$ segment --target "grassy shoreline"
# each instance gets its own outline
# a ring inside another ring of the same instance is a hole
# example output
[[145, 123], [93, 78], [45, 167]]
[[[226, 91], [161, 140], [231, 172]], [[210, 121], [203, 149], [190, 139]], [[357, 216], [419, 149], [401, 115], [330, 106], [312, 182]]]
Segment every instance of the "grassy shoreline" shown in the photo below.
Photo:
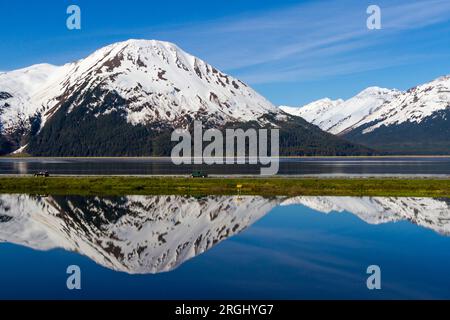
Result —
[[242, 185], [240, 193], [244, 195], [279, 196], [298, 196], [302, 195], [319, 196], [385, 196], [408, 197], [450, 197], [450, 179], [413, 179], [391, 178], [354, 178], [350, 179], [334, 178], [285, 178], [281, 177], [263, 178], [238, 177], [197, 179], [178, 177], [57, 177], [45, 178], [23, 177], [0, 177], [0, 193], [17, 194], [88, 195], [110, 196], [123, 195], [165, 195], [169, 194], [198, 196], [203, 195], [238, 195], [237, 185]]

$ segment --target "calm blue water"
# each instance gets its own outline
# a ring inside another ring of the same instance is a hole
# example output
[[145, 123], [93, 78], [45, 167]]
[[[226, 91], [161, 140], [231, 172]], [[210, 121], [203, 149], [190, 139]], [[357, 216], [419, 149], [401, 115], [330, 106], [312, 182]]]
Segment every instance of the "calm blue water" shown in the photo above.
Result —
[[[211, 174], [225, 175], [236, 174], [260, 174], [260, 166], [254, 165], [217, 165], [213, 166], [199, 165], [193, 166], [189, 165], [175, 166], [169, 158], [53, 158], [22, 158], [18, 159], [0, 158], [0, 175], [31, 174], [44, 170], [48, 171], [53, 175], [189, 175], [194, 170], [201, 170]], [[427, 157], [351, 158], [284, 158], [280, 159], [279, 175], [298, 175], [305, 176], [312, 175], [316, 176], [383, 175], [450, 176], [450, 157], [441, 157], [437, 158]]]
[[[0, 195], [0, 249], [0, 298], [77, 299], [81, 298], [128, 299], [318, 299], [450, 298], [450, 199], [304, 197], [267, 199], [259, 197], [211, 197], [200, 199], [177, 197], [117, 197], [113, 198], [47, 197]], [[66, 267], [77, 264], [81, 269], [82, 290], [70, 292], [66, 287]], [[380, 265], [382, 290], [371, 291], [366, 288], [366, 270], [369, 265]]]

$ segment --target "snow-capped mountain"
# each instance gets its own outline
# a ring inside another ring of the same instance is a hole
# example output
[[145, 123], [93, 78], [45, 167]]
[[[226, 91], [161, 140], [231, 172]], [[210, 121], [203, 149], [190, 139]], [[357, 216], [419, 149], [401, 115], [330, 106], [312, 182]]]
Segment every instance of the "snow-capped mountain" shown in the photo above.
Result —
[[364, 131], [364, 133], [369, 133], [383, 126], [388, 127], [394, 125], [399, 125], [407, 122], [419, 124], [427, 118], [434, 115], [439, 111], [448, 110], [450, 107], [450, 76], [445, 76], [428, 83], [415, 87], [399, 95], [397, 95], [382, 107], [375, 110], [366, 117], [363, 122], [358, 124], [358, 126], [370, 124]]
[[354, 97], [345, 101], [341, 99], [337, 100], [332, 100], [328, 98], [322, 99], [311, 103], [300, 108], [284, 107], [279, 107], [284, 111], [290, 114], [297, 115], [318, 126], [324, 130], [337, 135], [341, 134], [364, 123], [364, 119], [375, 112], [386, 103], [391, 101], [402, 93], [398, 91], [376, 87], [369, 87]]
[[[204, 113], [215, 117], [217, 121], [245, 121], [254, 120], [268, 113], [279, 113], [271, 103], [243, 83], [219, 71], [205, 62], [183, 51], [175, 45], [167, 42], [139, 40], [130, 40], [111, 45], [98, 50], [85, 59], [59, 67], [48, 65], [38, 65], [0, 75], [0, 86], [5, 95], [3, 101], [9, 105], [1, 117], [5, 130], [14, 127], [19, 119], [24, 120], [40, 112], [43, 116], [43, 123], [69, 97], [76, 93], [80, 98], [74, 100], [67, 112], [71, 111], [83, 102], [83, 97], [93, 88], [100, 87], [105, 90], [102, 96], [96, 96], [89, 107], [98, 117], [114, 109], [98, 110], [99, 104], [107, 98], [108, 92], [116, 92], [128, 103], [114, 108], [122, 108], [126, 115], [126, 120], [133, 125], [159, 121], [174, 122], [187, 115], [194, 116], [199, 113]], [[20, 116], [15, 118], [13, 112]]]
[[[334, 143], [349, 144], [323, 133], [302, 120], [286, 114], [244, 83], [218, 70], [204, 61], [185, 52], [174, 44], [152, 40], [129, 40], [101, 48], [86, 58], [63, 66], [39, 65], [20, 70], [0, 74], [0, 147], [12, 151], [27, 145], [25, 152], [38, 155], [166, 155], [167, 129], [188, 128], [194, 120], [200, 120], [207, 126], [221, 128], [227, 124], [250, 123], [261, 126], [269, 125], [279, 127], [288, 122], [295, 122], [299, 130], [314, 131], [310, 136], [316, 136], [322, 139], [334, 139]], [[155, 139], [162, 136], [162, 147]]]
[[450, 109], [450, 76], [446, 76], [403, 92], [375, 87], [368, 88], [356, 96], [346, 101], [340, 100], [333, 101], [328, 99], [320, 100], [300, 108], [280, 107], [287, 113], [299, 116], [327, 131], [341, 136], [353, 142], [362, 144], [372, 148], [390, 153], [427, 153], [446, 154], [450, 153], [450, 125], [449, 121]]
[[133, 196], [112, 198], [54, 197], [37, 197], [25, 195], [0, 195], [0, 241], [17, 244], [44, 251], [59, 248], [85, 255], [97, 263], [111, 269], [132, 274], [145, 274], [171, 271], [188, 260], [207, 251], [220, 242], [242, 231], [266, 214], [275, 206], [276, 202], [260, 197], [211, 197], [200, 199], [175, 196]]

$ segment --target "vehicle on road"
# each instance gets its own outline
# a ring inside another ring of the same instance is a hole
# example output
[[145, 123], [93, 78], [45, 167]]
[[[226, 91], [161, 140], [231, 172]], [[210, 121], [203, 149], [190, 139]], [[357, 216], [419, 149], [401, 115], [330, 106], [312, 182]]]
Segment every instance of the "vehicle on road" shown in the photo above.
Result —
[[207, 178], [208, 176], [208, 174], [204, 172], [200, 171], [195, 171], [191, 174], [192, 178]]
[[41, 171], [36, 173], [33, 175], [36, 177], [49, 177], [50, 175], [48, 171]]

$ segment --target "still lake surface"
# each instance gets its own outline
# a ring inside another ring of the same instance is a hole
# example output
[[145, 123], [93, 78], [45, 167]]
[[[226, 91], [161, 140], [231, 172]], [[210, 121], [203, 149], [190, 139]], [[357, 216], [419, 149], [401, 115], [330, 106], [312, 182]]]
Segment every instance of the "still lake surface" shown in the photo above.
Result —
[[[323, 197], [267, 198], [255, 196], [211, 196], [200, 198], [177, 196], [144, 196], [100, 197], [9, 195], [0, 195], [0, 299], [35, 298], [77, 299], [81, 298], [124, 299], [319, 299], [450, 298], [450, 199], [365, 197]], [[81, 267], [81, 291], [69, 291], [66, 287], [66, 269], [70, 264]], [[382, 290], [372, 291], [367, 289], [367, 267], [371, 265], [380, 265]]]
[[[53, 175], [188, 175], [195, 170], [202, 170], [209, 174], [226, 175], [241, 174], [256, 175], [260, 173], [260, 166], [250, 165], [195, 166], [187, 165], [177, 166], [173, 164], [169, 158], [39, 158], [28, 158], [20, 159], [0, 158], [0, 175], [21, 175], [32, 174], [44, 170], [48, 171]], [[317, 176], [381, 176], [385, 175], [394, 176], [450, 176], [450, 157], [400, 157], [378, 158], [322, 158], [280, 158], [279, 175]]]

